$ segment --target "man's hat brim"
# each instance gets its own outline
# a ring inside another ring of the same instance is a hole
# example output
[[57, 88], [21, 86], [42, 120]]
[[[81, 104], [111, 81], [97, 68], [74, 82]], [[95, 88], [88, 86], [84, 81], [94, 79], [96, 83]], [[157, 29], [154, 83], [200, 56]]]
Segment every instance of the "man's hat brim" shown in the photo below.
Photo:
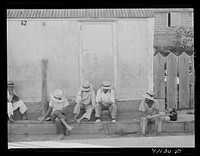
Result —
[[61, 102], [65, 101], [65, 97], [63, 96], [62, 95], [61, 100], [55, 98], [53, 94], [50, 95], [51, 100], [53, 100], [55, 102]]
[[143, 97], [148, 99], [154, 101], [155, 99], [147, 94], [144, 94]]
[[102, 86], [103, 89], [111, 89], [111, 86]]
[[8, 86], [12, 87], [16, 85], [12, 82], [8, 82], [7, 85]]

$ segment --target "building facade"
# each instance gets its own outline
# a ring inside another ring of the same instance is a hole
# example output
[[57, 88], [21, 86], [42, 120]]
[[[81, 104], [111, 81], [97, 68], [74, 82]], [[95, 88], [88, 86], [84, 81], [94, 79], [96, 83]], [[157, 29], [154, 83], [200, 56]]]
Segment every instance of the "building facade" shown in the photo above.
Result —
[[13, 81], [16, 85], [16, 91], [21, 99], [27, 102], [40, 102], [46, 93], [49, 100], [49, 94], [58, 88], [63, 90], [68, 99], [74, 99], [79, 89], [80, 85], [83, 80], [87, 80], [91, 82], [94, 87], [95, 93], [104, 80], [110, 80], [115, 91], [117, 100], [137, 99], [148, 90], [153, 88], [153, 52], [154, 30], [154, 12], [150, 9], [7, 9], [7, 50], [8, 62], [7, 66], [8, 72], [8, 79]]
[[163, 8], [161, 9], [152, 9], [154, 12], [155, 17], [154, 40], [154, 46], [163, 46], [161, 47], [168, 46], [172, 46], [173, 44], [172, 40], [175, 39], [175, 34], [178, 27], [182, 26], [189, 27], [193, 27], [193, 19], [194, 21], [193, 14], [193, 9], [191, 8]]

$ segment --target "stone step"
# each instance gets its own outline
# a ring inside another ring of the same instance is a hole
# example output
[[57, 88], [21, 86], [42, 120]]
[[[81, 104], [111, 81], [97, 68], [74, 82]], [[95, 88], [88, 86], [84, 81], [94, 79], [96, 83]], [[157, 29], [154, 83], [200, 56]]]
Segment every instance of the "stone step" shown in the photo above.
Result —
[[[116, 104], [118, 109], [117, 114], [117, 118], [126, 120], [130, 120], [134, 117], [132, 116], [136, 117], [138, 115], [138, 111], [141, 100], [135, 100], [131, 101], [116, 101]], [[28, 108], [28, 113], [27, 113], [30, 119], [38, 118], [38, 117], [42, 116], [42, 104], [40, 103], [34, 103], [26, 102], [26, 104]], [[73, 111], [75, 104], [75, 102], [73, 101], [69, 101], [69, 104], [67, 112], [68, 116], [68, 118], [72, 119], [73, 117]], [[14, 119], [16, 120], [20, 120], [23, 118], [17, 109], [16, 111], [14, 111], [15, 116]], [[132, 114], [131, 116], [127, 116], [129, 113], [133, 113]], [[94, 118], [94, 114], [93, 112], [93, 116]], [[124, 114], [125, 116], [123, 116]], [[108, 118], [107, 116], [106, 118]]]
[[[103, 121], [99, 123], [96, 123], [92, 121], [82, 121], [80, 124], [74, 123], [69, 124], [75, 128], [71, 131], [71, 134], [104, 134], [108, 135], [111, 134], [132, 133], [136, 132], [134, 133], [140, 132], [140, 125], [139, 120], [133, 119], [135, 120], [125, 121], [118, 121], [115, 123], [110, 122], [112, 121]], [[10, 124], [8, 124], [8, 135], [30, 135], [45, 134], [43, 135], [50, 134], [56, 134], [56, 127], [54, 123], [50, 121], [48, 122], [44, 122], [42, 123], [38, 121], [32, 121], [28, 120], [24, 121], [19, 120], [14, 123]], [[163, 121], [162, 130], [163, 132], [174, 133], [185, 133], [194, 132], [194, 120], [190, 121]], [[151, 130], [149, 131], [155, 131], [155, 126], [153, 125]]]

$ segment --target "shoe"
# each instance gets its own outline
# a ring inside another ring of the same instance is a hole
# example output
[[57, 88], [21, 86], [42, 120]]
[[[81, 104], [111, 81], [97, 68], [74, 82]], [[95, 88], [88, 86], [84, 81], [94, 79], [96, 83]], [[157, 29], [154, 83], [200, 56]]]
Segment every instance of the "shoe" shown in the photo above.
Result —
[[73, 127], [69, 126], [68, 129], [70, 131], [75, 127]]
[[8, 121], [8, 123], [14, 123], [14, 119], [12, 118], [11, 117]]
[[96, 123], [101, 122], [101, 121], [102, 120], [98, 119], [97, 118]]
[[114, 119], [111, 121], [114, 123], [116, 123], [116, 120]]
[[60, 134], [56, 140], [63, 140], [65, 136], [63, 135], [65, 134]]

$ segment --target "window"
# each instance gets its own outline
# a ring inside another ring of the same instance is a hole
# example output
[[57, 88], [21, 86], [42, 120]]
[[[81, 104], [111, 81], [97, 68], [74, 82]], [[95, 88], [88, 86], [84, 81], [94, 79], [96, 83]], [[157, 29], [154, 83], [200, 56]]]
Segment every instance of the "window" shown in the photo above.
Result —
[[179, 26], [179, 13], [168, 13], [168, 27], [175, 27]]

